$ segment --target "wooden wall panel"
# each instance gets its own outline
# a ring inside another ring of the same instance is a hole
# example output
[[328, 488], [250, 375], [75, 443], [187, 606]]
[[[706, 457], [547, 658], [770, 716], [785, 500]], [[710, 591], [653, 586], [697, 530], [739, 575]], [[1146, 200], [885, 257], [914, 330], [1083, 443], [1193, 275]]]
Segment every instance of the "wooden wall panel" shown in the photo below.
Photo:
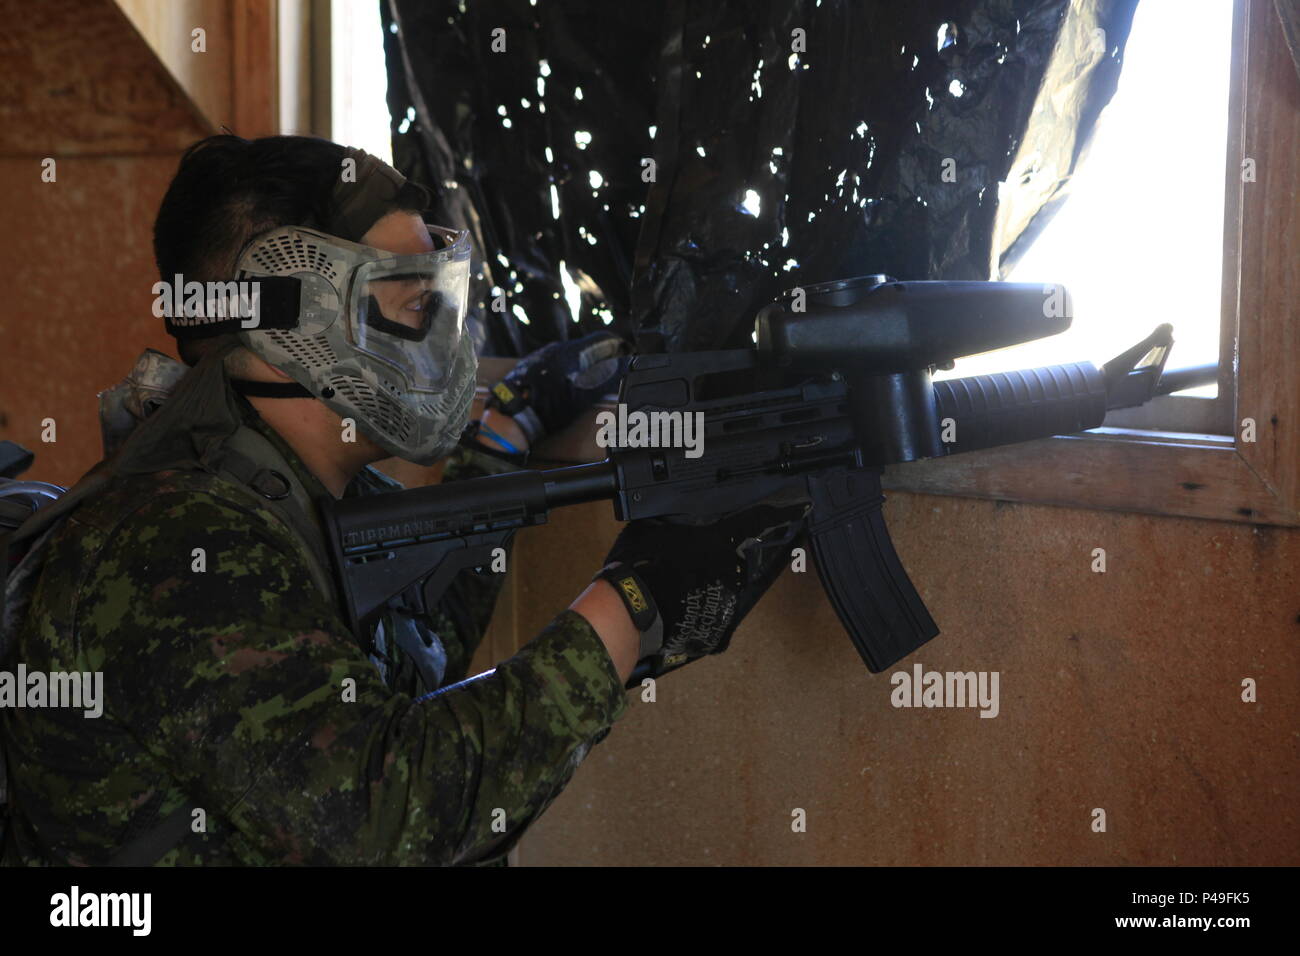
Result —
[[[784, 574], [736, 636], [730, 651], [662, 678], [654, 704], [630, 693], [628, 712], [520, 845], [523, 865], [1013, 865], [1275, 865], [1300, 863], [1300, 766], [1295, 729], [1300, 718], [1300, 531], [1216, 522], [897, 493], [884, 506], [902, 559], [944, 633], [907, 660], [937, 671], [995, 670], [1000, 673], [1000, 714], [989, 720], [968, 709], [894, 709], [890, 673], [868, 674], [821, 592], [814, 572]], [[515, 554], [519, 635], [525, 641], [584, 587], [618, 530], [606, 503], [565, 510], [548, 526], [522, 533]], [[1240, 681], [1249, 676], [1259, 682], [1259, 703], [1242, 703]], [[1107, 573], [1089, 570], [1094, 547], [1107, 548]], [[1108, 832], [1091, 832], [1092, 809], [1107, 810]], [[807, 833], [791, 832], [792, 809], [807, 811]]]
[[51, 156], [174, 153], [206, 133], [201, 116], [111, 0], [0, 0], [0, 128], [0, 156]]
[[[157, 60], [189, 98], [212, 131], [216, 131], [222, 123], [230, 125], [234, 114], [234, 82], [239, 75], [235, 26], [232, 14], [232, 0], [109, 0], [118, 7], [153, 52]], [[206, 49], [202, 52], [194, 52], [192, 31], [197, 28], [203, 29]]]
[[[18, 280], [10, 282], [0, 305], [0, 329], [5, 372], [0, 377], [0, 438], [15, 440], [37, 453], [37, 464], [27, 476], [69, 485], [97, 461], [102, 453], [96, 392], [121, 381], [145, 346], [175, 355], [173, 342], [151, 310], [151, 287], [158, 278], [152, 255], [152, 223], [159, 202], [176, 168], [177, 154], [156, 156], [70, 157], [59, 159], [57, 183], [41, 183], [37, 159], [0, 157], [0, 257]], [[41, 442], [41, 420], [55, 419], [58, 439], [52, 445]]]

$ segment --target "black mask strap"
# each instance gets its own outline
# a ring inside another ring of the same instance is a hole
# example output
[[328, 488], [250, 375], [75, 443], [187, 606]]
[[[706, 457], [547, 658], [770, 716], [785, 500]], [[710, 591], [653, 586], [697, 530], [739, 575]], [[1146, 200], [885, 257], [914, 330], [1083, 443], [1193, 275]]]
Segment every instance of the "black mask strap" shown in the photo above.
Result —
[[[163, 300], [166, 330], [177, 339], [203, 339], [250, 329], [259, 330], [292, 330], [298, 327], [301, 293], [301, 281], [293, 276], [254, 276], [231, 283], [212, 283], [213, 299], [204, 299], [200, 315], [190, 316], [183, 314], [183, 290], [179, 289]], [[247, 321], [251, 316], [240, 317], [234, 309], [251, 305], [253, 289], [258, 297], [257, 322], [249, 326]], [[222, 298], [230, 284], [236, 285], [246, 296], [241, 302]], [[196, 294], [205, 295], [206, 291], [203, 284], [195, 282]]]
[[230, 379], [230, 385], [236, 393], [246, 397], [281, 398], [317, 398], [313, 393], [296, 382], [275, 383], [256, 381]]

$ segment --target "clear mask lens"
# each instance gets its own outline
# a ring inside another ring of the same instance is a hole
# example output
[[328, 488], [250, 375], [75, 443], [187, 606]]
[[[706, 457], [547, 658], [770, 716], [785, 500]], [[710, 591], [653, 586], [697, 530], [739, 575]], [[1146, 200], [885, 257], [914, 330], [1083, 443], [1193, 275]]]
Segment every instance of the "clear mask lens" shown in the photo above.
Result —
[[357, 349], [406, 373], [412, 388], [435, 391], [443, 387], [458, 352], [466, 308], [470, 264], [468, 236], [430, 227], [434, 237], [448, 243], [447, 247], [424, 255], [398, 256], [358, 265], [353, 278], [350, 330]]

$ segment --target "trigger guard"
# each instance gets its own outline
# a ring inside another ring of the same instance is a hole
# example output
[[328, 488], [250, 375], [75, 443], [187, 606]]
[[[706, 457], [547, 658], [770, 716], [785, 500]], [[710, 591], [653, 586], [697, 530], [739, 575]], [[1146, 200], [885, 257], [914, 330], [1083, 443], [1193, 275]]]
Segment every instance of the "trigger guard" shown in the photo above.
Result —
[[[802, 517], [765, 528], [759, 535], [746, 538], [735, 549], [736, 556], [743, 562], [747, 583], [753, 584], [762, 578], [769, 554], [778, 550], [783, 550], [790, 545], [802, 530]], [[780, 536], [773, 537], [778, 531]]]

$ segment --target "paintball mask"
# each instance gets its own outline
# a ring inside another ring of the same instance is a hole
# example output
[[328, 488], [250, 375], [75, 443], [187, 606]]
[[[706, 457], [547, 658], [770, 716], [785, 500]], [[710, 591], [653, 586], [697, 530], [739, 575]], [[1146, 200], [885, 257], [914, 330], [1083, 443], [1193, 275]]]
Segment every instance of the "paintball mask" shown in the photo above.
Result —
[[[258, 236], [240, 255], [237, 278], [275, 289], [270, 298], [278, 303], [277, 312], [297, 317], [291, 328], [242, 327], [237, 337], [255, 353], [342, 416], [354, 418], [362, 430], [389, 453], [419, 464], [429, 464], [449, 453], [464, 428], [474, 393], [477, 362], [472, 340], [463, 330], [469, 279], [470, 253], [468, 234], [429, 225], [437, 250], [417, 255], [396, 255], [306, 228], [289, 225]], [[266, 393], [244, 382], [244, 394]]]
[[[359, 149], [346, 149], [344, 165], [352, 164], [354, 176], [341, 176], [332, 191], [325, 229], [288, 225], [255, 236], [239, 254], [234, 282], [209, 284], [228, 287], [214, 300], [209, 288], [208, 309], [177, 308], [166, 313], [168, 332], [181, 339], [231, 334], [270, 365], [290, 376], [292, 383], [230, 382], [244, 396], [318, 398], [342, 417], [353, 419], [362, 431], [390, 454], [418, 464], [431, 464], [452, 450], [466, 424], [475, 389], [477, 360], [471, 336], [464, 332], [471, 255], [469, 233], [428, 225], [435, 249], [420, 254], [400, 255], [357, 242], [390, 209], [428, 206], [428, 193], [383, 162]], [[238, 310], [223, 304], [238, 299]]]

